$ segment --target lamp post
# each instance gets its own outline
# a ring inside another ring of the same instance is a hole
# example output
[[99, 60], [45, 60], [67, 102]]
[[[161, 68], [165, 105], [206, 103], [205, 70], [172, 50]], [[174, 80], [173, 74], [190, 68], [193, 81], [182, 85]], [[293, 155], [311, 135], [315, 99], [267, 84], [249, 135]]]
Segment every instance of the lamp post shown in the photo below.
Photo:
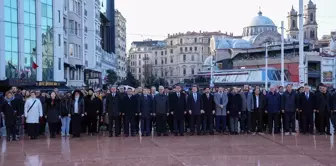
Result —
[[284, 88], [284, 21], [281, 21], [281, 84]]
[[304, 56], [304, 44], [303, 39], [304, 41], [303, 22], [303, 0], [299, 0], [299, 83], [302, 84], [306, 83], [305, 80], [305, 73]]
[[268, 43], [265, 43], [265, 88], [267, 91], [268, 87]]
[[214, 78], [213, 73], [214, 62], [213, 59], [214, 55], [212, 55], [211, 58], [210, 71], [211, 69], [210, 73], [211, 71], [210, 76], [210, 86], [208, 87], [213, 88], [214, 86], [214, 82], [213, 78], [214, 80], [213, 76]]

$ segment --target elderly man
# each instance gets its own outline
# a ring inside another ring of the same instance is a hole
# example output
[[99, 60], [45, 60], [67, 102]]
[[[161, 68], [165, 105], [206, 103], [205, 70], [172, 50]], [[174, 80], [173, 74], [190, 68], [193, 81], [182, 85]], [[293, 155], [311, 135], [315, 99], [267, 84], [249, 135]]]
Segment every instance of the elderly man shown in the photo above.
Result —
[[165, 87], [161, 86], [159, 88], [159, 94], [155, 95], [153, 102], [153, 106], [154, 112], [153, 110], [153, 115], [156, 116], [156, 121], [157, 127], [156, 125], [157, 136], [161, 136], [163, 134], [164, 136], [168, 136], [167, 131], [166, 125], [167, 123], [167, 117], [169, 114], [169, 106], [168, 95], [167, 97], [164, 93], [164, 88]]
[[120, 117], [121, 113], [121, 98], [120, 94], [117, 93], [117, 91], [116, 87], [112, 87], [111, 89], [111, 93], [106, 96], [105, 107], [106, 112], [104, 112], [108, 115], [109, 121], [109, 137], [112, 137], [113, 133], [113, 125], [114, 123], [114, 128], [115, 136], [118, 137], [120, 136], [121, 132], [121, 121]]
[[192, 92], [188, 97], [188, 105], [190, 117], [190, 125], [191, 135], [194, 135], [195, 129], [195, 125], [196, 127], [197, 135], [201, 135], [200, 124], [201, 126], [201, 114], [203, 114], [205, 113], [203, 109], [203, 102], [201, 99], [201, 95], [196, 91], [198, 91], [197, 86], [193, 86], [192, 88]]
[[[224, 93], [223, 91], [223, 87], [219, 87], [219, 91], [214, 96], [214, 102], [216, 106], [216, 120], [215, 118], [216, 126], [216, 130], [218, 133], [222, 133], [221, 132], [225, 133], [226, 127], [226, 114], [227, 110], [228, 98], [227, 93]], [[222, 123], [222, 127], [220, 127], [221, 125]]]
[[297, 134], [296, 133], [295, 128], [295, 115], [297, 106], [296, 105], [296, 93], [292, 90], [292, 86], [293, 85], [289, 84], [286, 86], [286, 90], [283, 94], [282, 101], [282, 113], [284, 113], [284, 117], [285, 125], [284, 124], [285, 131], [285, 135], [289, 135], [289, 131], [293, 135]]
[[242, 108], [240, 125], [241, 131], [242, 132], [250, 133], [252, 127], [251, 124], [251, 115], [254, 109], [254, 105], [253, 96], [252, 92], [249, 91], [249, 87], [248, 85], [244, 85], [243, 91], [241, 92], [240, 93], [242, 100]]
[[302, 126], [302, 133], [305, 134], [308, 132], [313, 135], [314, 134], [314, 130], [313, 115], [315, 110], [314, 108], [315, 96], [311, 91], [310, 93], [310, 88], [309, 86], [305, 86], [304, 89], [304, 93], [301, 93], [300, 92], [298, 101], [299, 105], [300, 119]]

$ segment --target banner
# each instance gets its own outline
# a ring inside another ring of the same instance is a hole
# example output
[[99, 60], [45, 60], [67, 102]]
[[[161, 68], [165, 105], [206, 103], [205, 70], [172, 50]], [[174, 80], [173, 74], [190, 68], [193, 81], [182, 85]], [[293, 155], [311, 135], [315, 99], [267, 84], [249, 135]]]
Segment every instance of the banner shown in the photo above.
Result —
[[321, 82], [325, 84], [334, 84], [335, 74], [335, 70], [334, 72], [335, 66], [335, 58], [331, 57], [323, 57], [321, 61]]

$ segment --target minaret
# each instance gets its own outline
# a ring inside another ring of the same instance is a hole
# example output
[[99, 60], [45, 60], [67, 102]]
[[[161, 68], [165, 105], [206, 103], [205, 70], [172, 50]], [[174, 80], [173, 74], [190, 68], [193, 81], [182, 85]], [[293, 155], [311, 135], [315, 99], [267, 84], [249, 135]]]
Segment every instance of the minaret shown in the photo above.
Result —
[[309, 1], [309, 2], [306, 6], [305, 4], [304, 12], [304, 16], [305, 20], [304, 25], [304, 39], [309, 41], [312, 43], [313, 43], [318, 40], [317, 35], [317, 31], [318, 25], [316, 21], [316, 4], [315, 4], [310, 0]]
[[295, 10], [293, 6], [292, 7], [292, 8], [290, 12], [288, 12], [288, 17], [287, 15], [288, 21], [288, 25], [287, 32], [290, 39], [298, 39], [299, 31], [297, 24], [298, 18], [298, 14], [296, 10]]

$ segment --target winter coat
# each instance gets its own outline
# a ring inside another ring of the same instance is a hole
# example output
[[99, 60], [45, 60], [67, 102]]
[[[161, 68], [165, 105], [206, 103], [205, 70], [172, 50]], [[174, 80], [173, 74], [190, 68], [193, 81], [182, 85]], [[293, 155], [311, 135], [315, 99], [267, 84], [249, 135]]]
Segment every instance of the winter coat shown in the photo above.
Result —
[[47, 122], [50, 123], [56, 123], [60, 121], [61, 107], [61, 103], [59, 99], [55, 99], [54, 101], [51, 99], [47, 99], [46, 102], [46, 110]]
[[[26, 101], [24, 108], [24, 114], [26, 118], [26, 123], [39, 123], [39, 118], [43, 116], [43, 112], [42, 105], [39, 99], [37, 98], [28, 98]], [[34, 101], [36, 103], [33, 105]], [[30, 106], [32, 108], [29, 110]]]
[[3, 100], [2, 109], [4, 115], [5, 123], [6, 126], [11, 126], [16, 124], [16, 120], [18, 113], [18, 104], [19, 106], [18, 100], [14, 99], [5, 99]]

